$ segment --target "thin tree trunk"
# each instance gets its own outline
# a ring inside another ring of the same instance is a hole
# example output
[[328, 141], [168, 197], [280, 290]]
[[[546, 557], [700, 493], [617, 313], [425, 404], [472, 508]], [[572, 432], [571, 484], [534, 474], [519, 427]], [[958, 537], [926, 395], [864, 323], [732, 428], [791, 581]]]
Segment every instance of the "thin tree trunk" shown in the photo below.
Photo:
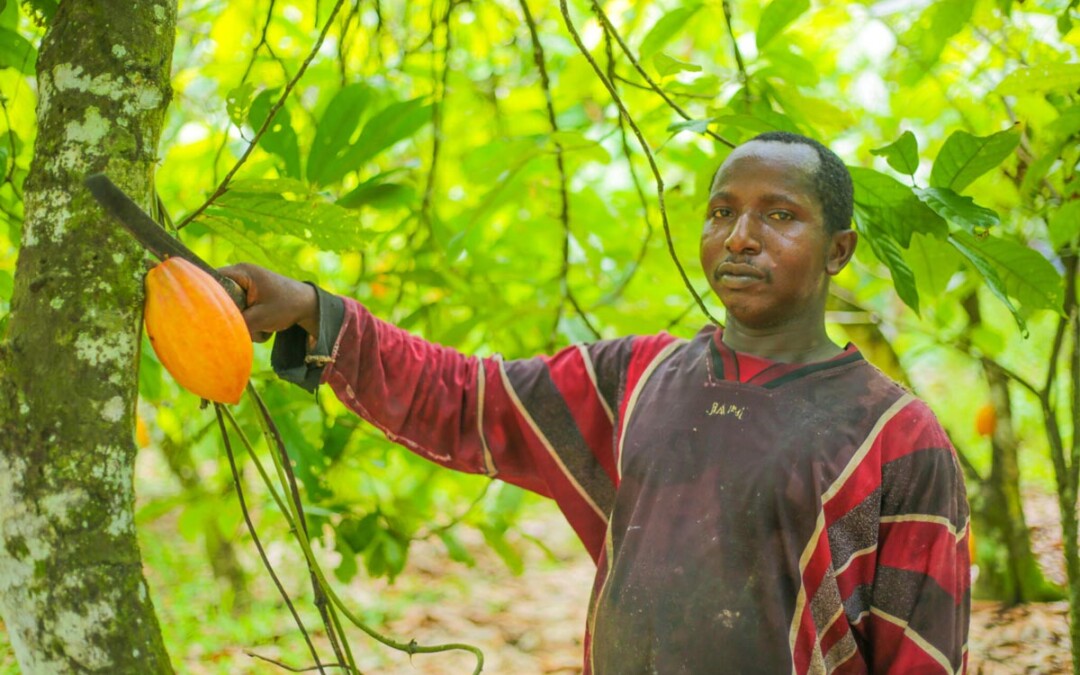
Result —
[[141, 249], [105, 217], [81, 184], [87, 174], [102, 170], [144, 205], [150, 204], [158, 140], [170, 94], [169, 77], [175, 29], [176, 0], [116, 4], [107, 0], [62, 0], [44, 38], [38, 57], [38, 130], [34, 158], [25, 187], [25, 213], [7, 342], [0, 346], [0, 592], [0, 609], [20, 665], [24, 673], [159, 673], [172, 671], [145, 581], [133, 521], [133, 427], [140, 339], [143, 266]]

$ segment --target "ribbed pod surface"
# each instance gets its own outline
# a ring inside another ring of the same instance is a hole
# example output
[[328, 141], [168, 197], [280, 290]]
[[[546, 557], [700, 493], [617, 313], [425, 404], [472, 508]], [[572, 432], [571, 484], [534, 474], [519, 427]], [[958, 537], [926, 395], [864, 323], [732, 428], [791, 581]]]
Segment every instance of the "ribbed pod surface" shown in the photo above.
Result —
[[253, 359], [253, 345], [241, 313], [225, 291], [210, 275], [184, 259], [172, 257], [154, 267], [146, 277], [145, 323], [148, 336], [159, 361], [181, 386], [202, 398], [217, 402], [233, 404], [238, 402], [250, 376]]

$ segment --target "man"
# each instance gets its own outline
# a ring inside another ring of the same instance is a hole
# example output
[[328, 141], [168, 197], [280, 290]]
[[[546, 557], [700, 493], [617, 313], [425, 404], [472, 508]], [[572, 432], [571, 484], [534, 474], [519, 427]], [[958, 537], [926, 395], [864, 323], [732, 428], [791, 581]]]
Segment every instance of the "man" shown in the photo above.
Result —
[[713, 181], [700, 248], [703, 271], [727, 310], [727, 328], [707, 326], [688, 342], [665, 334], [624, 338], [568, 348], [552, 356], [519, 361], [469, 358], [419, 339], [373, 317], [360, 304], [248, 265], [226, 270], [249, 292], [246, 318], [254, 336], [280, 330], [272, 361], [280, 374], [310, 389], [325, 381], [346, 405], [407, 448], [445, 466], [500, 478], [554, 499], [598, 564], [585, 640], [585, 671], [603, 675], [647, 673], [953, 673], [965, 670], [969, 604], [968, 513], [962, 479], [946, 435], [928, 408], [865, 362], [855, 346], [838, 347], [826, 335], [824, 317], [829, 278], [845, 267], [855, 250], [851, 178], [840, 159], [812, 139], [770, 132], [740, 146], [723, 163]]

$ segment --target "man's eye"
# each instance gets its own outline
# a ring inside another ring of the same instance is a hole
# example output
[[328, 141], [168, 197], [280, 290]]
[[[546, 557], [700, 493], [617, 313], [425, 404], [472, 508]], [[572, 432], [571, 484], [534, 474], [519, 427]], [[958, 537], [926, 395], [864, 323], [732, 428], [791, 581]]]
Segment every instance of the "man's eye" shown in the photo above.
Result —
[[712, 210], [710, 214], [711, 218], [728, 218], [733, 214], [733, 210], [729, 208], [725, 207], [717, 207]]
[[784, 221], [789, 221], [794, 219], [794, 215], [787, 211], [773, 211], [768, 214], [769, 219]]

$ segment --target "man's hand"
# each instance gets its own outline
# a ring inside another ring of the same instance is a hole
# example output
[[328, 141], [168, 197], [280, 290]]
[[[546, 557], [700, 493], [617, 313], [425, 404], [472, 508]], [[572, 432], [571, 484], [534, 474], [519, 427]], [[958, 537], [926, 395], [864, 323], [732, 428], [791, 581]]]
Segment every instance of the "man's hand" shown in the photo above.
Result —
[[317, 293], [312, 286], [252, 264], [243, 263], [218, 269], [220, 273], [236, 282], [246, 293], [247, 308], [242, 313], [254, 342], [265, 342], [274, 333], [298, 324], [314, 339], [318, 337], [319, 313]]

